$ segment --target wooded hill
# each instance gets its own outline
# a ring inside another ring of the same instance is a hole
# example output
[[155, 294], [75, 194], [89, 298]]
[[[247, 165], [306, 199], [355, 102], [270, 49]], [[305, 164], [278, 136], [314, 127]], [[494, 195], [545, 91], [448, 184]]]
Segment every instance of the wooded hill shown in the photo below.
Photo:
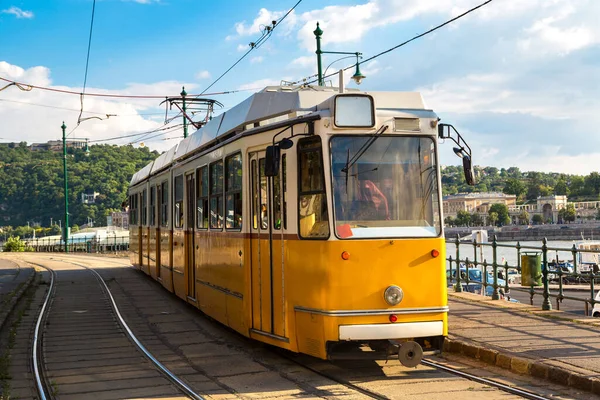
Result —
[[579, 201], [592, 201], [600, 199], [600, 175], [597, 171], [584, 176], [554, 173], [530, 172], [522, 172], [516, 167], [507, 168], [481, 167], [475, 166], [474, 170], [477, 184], [469, 187], [464, 181], [462, 166], [447, 166], [442, 169], [442, 183], [444, 196], [460, 193], [481, 192], [502, 192], [506, 194], [513, 194], [517, 196], [517, 202], [522, 203], [528, 200], [535, 200], [538, 196], [561, 195], [567, 195], [570, 202]]
[[[0, 145], [0, 226], [22, 226], [38, 224], [48, 228], [51, 218], [55, 222], [64, 218], [64, 190], [62, 152], [49, 150], [33, 151], [24, 142], [19, 144]], [[127, 188], [133, 174], [159, 155], [144, 148], [135, 148], [131, 146], [93, 145], [87, 158], [82, 149], [68, 148], [68, 173], [70, 225], [83, 225], [89, 216], [98, 225], [106, 225], [106, 216], [112, 211], [121, 211], [121, 203], [127, 198]], [[593, 172], [587, 176], [534, 172], [522, 172], [517, 168], [474, 167], [478, 185], [472, 187], [465, 184], [461, 166], [448, 166], [442, 170], [443, 195], [460, 193], [496, 191], [519, 196], [519, 201], [532, 200], [541, 195], [566, 194], [571, 201], [598, 200], [600, 195], [600, 174]], [[83, 204], [81, 200], [82, 193], [90, 194], [99, 193], [94, 204]]]
[[[54, 224], [64, 219], [64, 200], [63, 155], [62, 151], [43, 150], [33, 151], [23, 142], [19, 144], [0, 144], [0, 226], [18, 226], [39, 224], [48, 227], [52, 218]], [[89, 216], [98, 226], [106, 226], [106, 216], [113, 211], [120, 211], [122, 202], [127, 199], [127, 188], [133, 174], [160, 154], [144, 148], [135, 148], [131, 146], [101, 145], [92, 145], [88, 157], [82, 149], [69, 148], [67, 157], [70, 225], [81, 225], [87, 222]], [[99, 193], [93, 204], [82, 204], [82, 193], [92, 194]]]

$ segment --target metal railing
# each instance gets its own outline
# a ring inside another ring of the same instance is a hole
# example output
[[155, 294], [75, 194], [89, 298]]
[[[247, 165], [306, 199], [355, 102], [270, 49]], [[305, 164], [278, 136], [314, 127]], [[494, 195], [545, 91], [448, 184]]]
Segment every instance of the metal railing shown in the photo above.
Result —
[[[99, 239], [94, 238], [88, 240], [77, 238], [69, 238], [66, 244], [69, 252], [102, 253], [108, 253], [127, 252], [129, 249], [129, 236], [114, 236], [112, 237], [106, 237]], [[65, 244], [62, 240], [54, 238], [35, 238], [26, 241], [26, 246], [31, 248], [35, 252], [64, 252], [65, 248]]]
[[[454, 291], [459, 292], [466, 290], [490, 294], [492, 300], [498, 300], [511, 291], [528, 293], [531, 306], [534, 301], [534, 296], [539, 295], [543, 297], [542, 310], [552, 310], [551, 299], [555, 299], [556, 309], [560, 311], [560, 306], [563, 300], [579, 301], [585, 303], [585, 314], [589, 315], [591, 307], [600, 302], [596, 300], [595, 286], [600, 282], [600, 276], [597, 263], [581, 263], [581, 255], [586, 253], [599, 254], [600, 250], [592, 250], [580, 249], [574, 244], [570, 248], [549, 246], [546, 237], [542, 241], [541, 246], [514, 244], [499, 243], [495, 234], [491, 242], [461, 242], [459, 238], [446, 240], [446, 244], [455, 244], [455, 258], [451, 255], [447, 259], [448, 263], [447, 276], [449, 284], [453, 284]], [[541, 287], [538, 287], [532, 279], [527, 279], [532, 283], [528, 286], [517, 285], [516, 281], [521, 279], [523, 270], [521, 263], [521, 255], [526, 254], [523, 250], [532, 251], [538, 251], [541, 256]], [[498, 261], [498, 248], [514, 249], [517, 261], [512, 265], [507, 261]], [[572, 284], [578, 284], [578, 289], [584, 289], [585, 295], [590, 297], [580, 297], [565, 295], [564, 290]], [[469, 271], [477, 268], [481, 273], [481, 280], [471, 279]], [[472, 257], [465, 257], [465, 250], [461, 251], [461, 245], [472, 246]], [[486, 247], [491, 249], [492, 256], [491, 263], [483, 256], [483, 251]], [[570, 253], [572, 260], [560, 262], [559, 253]], [[554, 255], [550, 252], [556, 252], [556, 260], [548, 261]], [[505, 280], [503, 285], [499, 285], [498, 278]], [[450, 246], [447, 246], [450, 254]]]

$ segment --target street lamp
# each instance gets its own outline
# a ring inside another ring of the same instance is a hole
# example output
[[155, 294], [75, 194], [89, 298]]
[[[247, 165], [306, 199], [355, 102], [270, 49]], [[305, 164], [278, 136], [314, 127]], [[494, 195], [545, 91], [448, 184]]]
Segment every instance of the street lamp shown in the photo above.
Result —
[[323, 32], [320, 28], [317, 21], [317, 28], [313, 32], [316, 37], [317, 47], [316, 53], [317, 55], [318, 79], [318, 86], [324, 86], [324, 79], [322, 71], [322, 67], [321, 54], [333, 54], [348, 55], [352, 55], [356, 56], [356, 67], [355, 74], [351, 78], [359, 85], [363, 79], [367, 77], [361, 73], [359, 66], [359, 57], [363, 54], [358, 52], [338, 52], [322, 51], [321, 48], [321, 43], [320, 43]]
[[[61, 127], [62, 131], [63, 153], [63, 162], [64, 184], [65, 208], [65, 213], [64, 217], [65, 223], [65, 228], [63, 232], [63, 239], [65, 246], [64, 252], [68, 253], [69, 222], [68, 203], [68, 186], [67, 163], [67, 151], [66, 126], [63, 120], [63, 123]], [[85, 153], [86, 157], [89, 156], [88, 138], [83, 139], [73, 138], [71, 139], [76, 140], [85, 140]]]

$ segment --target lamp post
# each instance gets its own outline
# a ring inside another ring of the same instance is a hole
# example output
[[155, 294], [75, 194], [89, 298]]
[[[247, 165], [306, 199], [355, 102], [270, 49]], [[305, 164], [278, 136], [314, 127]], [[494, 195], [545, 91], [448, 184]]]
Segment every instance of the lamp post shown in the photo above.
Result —
[[[68, 253], [69, 220], [68, 205], [68, 185], [67, 162], [67, 151], [66, 126], [63, 120], [63, 123], [61, 127], [62, 131], [63, 151], [63, 162], [64, 184], [65, 210], [64, 220], [65, 222], [65, 228], [63, 232], [62, 231], [64, 244], [65, 245], [64, 252]], [[78, 139], [86, 141], [85, 150], [85, 155], [89, 157], [88, 139]], [[71, 139], [77, 139], [76, 137]]]
[[68, 212], [68, 188], [67, 165], [67, 158], [66, 135], [66, 126], [63, 120], [63, 123], [61, 127], [62, 131], [63, 151], [63, 164], [64, 186], [65, 208], [64, 218], [65, 222], [65, 229], [63, 233], [63, 238], [65, 246], [65, 253], [68, 253], [68, 231], [69, 227]]
[[356, 67], [355, 74], [351, 77], [357, 84], [361, 83], [362, 79], [367, 78], [360, 72], [359, 65], [359, 57], [363, 54], [358, 52], [337, 52], [325, 51], [321, 50], [321, 37], [323, 33], [319, 26], [319, 24], [317, 21], [317, 28], [313, 32], [316, 38], [317, 46], [316, 54], [317, 54], [318, 81], [318, 86], [324, 86], [324, 79], [323, 75], [322, 68], [321, 54], [333, 54], [348, 55], [352, 55], [356, 56]]

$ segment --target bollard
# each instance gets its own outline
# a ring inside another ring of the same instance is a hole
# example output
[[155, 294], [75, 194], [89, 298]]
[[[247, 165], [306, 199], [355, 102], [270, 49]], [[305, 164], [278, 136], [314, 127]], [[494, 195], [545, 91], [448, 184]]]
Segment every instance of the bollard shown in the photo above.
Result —
[[543, 295], [542, 310], [552, 310], [552, 306], [550, 302], [549, 295], [548, 275], [547, 244], [547, 239], [543, 237], [542, 253], [543, 251], [543, 266], [542, 273], [543, 287], [544, 287], [543, 291]]
[[[493, 256], [492, 264], [493, 274], [493, 287], [492, 300], [498, 300], [500, 299], [499, 290], [498, 292], [497, 270], [497, 237], [495, 234], [492, 242]], [[487, 276], [487, 271], [486, 269], [485, 273]]]

